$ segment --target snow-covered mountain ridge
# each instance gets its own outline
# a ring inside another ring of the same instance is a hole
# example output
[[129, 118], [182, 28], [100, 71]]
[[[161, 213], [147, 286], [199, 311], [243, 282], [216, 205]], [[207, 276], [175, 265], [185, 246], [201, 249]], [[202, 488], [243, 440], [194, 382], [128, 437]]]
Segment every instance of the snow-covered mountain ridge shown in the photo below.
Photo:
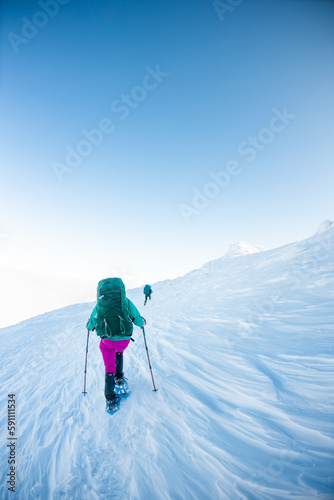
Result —
[[[258, 287], [260, 295], [266, 285], [276, 280], [280, 280], [280, 289], [284, 288], [287, 293], [306, 281], [310, 287], [318, 272], [333, 258], [334, 234], [334, 223], [330, 221], [324, 221], [314, 235], [309, 238], [274, 249], [270, 250], [241, 243], [231, 246], [230, 250], [221, 258], [211, 261], [179, 278], [156, 283], [153, 288], [157, 291], [164, 290], [162, 300], [170, 295], [179, 297], [176, 302], [180, 302], [180, 295], [188, 297], [196, 291], [196, 301], [201, 300], [202, 294], [206, 297], [210, 296], [212, 290], [216, 290], [214, 295], [217, 299], [219, 294], [223, 297], [225, 292], [230, 296], [237, 298], [241, 292], [240, 287], [247, 290], [250, 280], [252, 287], [252, 293], [249, 298], [256, 296]], [[137, 289], [130, 292], [138, 298], [142, 295], [141, 289]]]
[[246, 244], [242, 242], [238, 242], [238, 243], [230, 245], [228, 251], [224, 256], [225, 260], [227, 257], [234, 258], [243, 255], [251, 254], [267, 250], [267, 248], [259, 246], [257, 246]]
[[127, 292], [147, 320], [146, 335], [158, 393], [153, 392], [141, 331], [136, 329], [133, 342], [125, 353], [125, 371], [132, 394], [113, 418], [104, 412], [103, 365], [95, 333], [90, 336], [87, 379], [88, 396], [82, 396], [86, 339], [85, 324], [94, 304], [80, 304], [57, 310], [0, 330], [1, 381], [1, 426], [7, 429], [7, 394], [14, 393], [16, 398], [17, 468], [15, 496], [7, 490], [8, 454], [6, 435], [1, 442], [1, 492], [3, 498], [73, 499], [231, 500], [332, 499], [334, 490], [333, 472], [334, 428], [333, 424], [334, 396], [333, 330], [334, 319], [334, 224], [327, 221], [308, 239], [271, 250], [265, 250], [239, 245], [220, 259], [212, 261], [180, 278], [154, 284], [152, 300], [144, 309], [142, 288]]

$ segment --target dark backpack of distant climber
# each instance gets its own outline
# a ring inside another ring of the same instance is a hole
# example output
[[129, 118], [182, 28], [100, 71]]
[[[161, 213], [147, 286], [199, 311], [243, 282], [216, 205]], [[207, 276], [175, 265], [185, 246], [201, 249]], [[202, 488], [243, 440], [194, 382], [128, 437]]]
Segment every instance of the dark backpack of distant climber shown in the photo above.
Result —
[[87, 326], [90, 331], [95, 330], [97, 335], [101, 338], [100, 347], [105, 366], [105, 393], [107, 410], [110, 414], [116, 411], [119, 397], [128, 393], [128, 389], [123, 370], [123, 353], [129, 344], [133, 330], [133, 323], [139, 327], [143, 327], [146, 323], [133, 303], [126, 296], [124, 282], [119, 278], [108, 278], [98, 282], [97, 293], [97, 303], [92, 312], [89, 320]]
[[144, 305], [146, 305], [148, 299], [151, 300], [151, 295], [153, 292], [153, 291], [150, 285], [146, 284], [144, 288], [143, 292], [145, 296], [145, 300]]

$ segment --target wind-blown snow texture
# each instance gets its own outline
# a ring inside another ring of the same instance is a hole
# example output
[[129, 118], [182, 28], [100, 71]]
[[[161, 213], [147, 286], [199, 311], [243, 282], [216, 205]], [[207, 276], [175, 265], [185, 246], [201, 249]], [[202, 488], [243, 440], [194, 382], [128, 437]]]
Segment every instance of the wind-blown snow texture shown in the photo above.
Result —
[[1, 498], [158, 500], [163, 499], [253, 499], [334, 499], [333, 463], [334, 437], [333, 415], [334, 223], [324, 222], [314, 236], [306, 240], [268, 251], [242, 244], [235, 246], [222, 258], [207, 264], [178, 279], [155, 284], [151, 302], [144, 308], [142, 289], [133, 290], [127, 293], [147, 319], [146, 335], [158, 393], [153, 392], [141, 330], [136, 328], [135, 343], [131, 343], [125, 354], [125, 370], [132, 393], [114, 416], [106, 414], [104, 408], [104, 369], [95, 333], [91, 334], [88, 359], [88, 396], [82, 396], [86, 339], [85, 324], [94, 304], [80, 304], [58, 310], [1, 330], [1, 427], [7, 429], [7, 394], [16, 393], [17, 462], [16, 493], [7, 492], [8, 454], [6, 431], [1, 441]]

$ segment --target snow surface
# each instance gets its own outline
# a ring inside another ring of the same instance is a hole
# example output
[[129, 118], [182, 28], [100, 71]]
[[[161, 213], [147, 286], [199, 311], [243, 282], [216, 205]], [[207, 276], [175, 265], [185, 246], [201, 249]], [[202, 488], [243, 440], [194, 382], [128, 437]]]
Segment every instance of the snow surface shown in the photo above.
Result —
[[[333, 499], [334, 409], [333, 323], [334, 317], [334, 223], [326, 222], [312, 238], [276, 249], [264, 251], [244, 246], [180, 278], [154, 284], [152, 300], [144, 307], [142, 289], [131, 290], [128, 294], [147, 319], [146, 336], [158, 393], [153, 391], [141, 329], [135, 328], [135, 343], [131, 343], [125, 354], [125, 370], [132, 393], [113, 417], [104, 411], [104, 369], [95, 333], [91, 333], [88, 358], [88, 396], [82, 395], [86, 341], [85, 324], [94, 304], [73, 305], [0, 330], [1, 380], [1, 427], [5, 430], [1, 443], [1, 498], [30, 499], [47, 499], [192, 500]], [[16, 394], [16, 494], [7, 491], [8, 456], [7, 439], [7, 396], [11, 392]]]

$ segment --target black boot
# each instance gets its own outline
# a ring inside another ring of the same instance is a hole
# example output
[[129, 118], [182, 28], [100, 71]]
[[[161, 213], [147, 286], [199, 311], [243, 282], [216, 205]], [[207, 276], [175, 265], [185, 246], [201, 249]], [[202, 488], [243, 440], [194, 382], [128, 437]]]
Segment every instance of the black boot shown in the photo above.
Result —
[[106, 408], [107, 412], [112, 413], [117, 410], [117, 404], [118, 400], [117, 396], [114, 391], [115, 385], [115, 383], [114, 374], [110, 373], [105, 373], [105, 388]]
[[105, 373], [105, 397], [107, 400], [111, 400], [115, 397], [114, 388], [115, 381], [114, 380], [114, 374], [110, 373]]
[[129, 390], [128, 389], [128, 385], [124, 376], [123, 369], [123, 353], [115, 353], [115, 364], [116, 368], [115, 381], [115, 386], [114, 390], [117, 395], [122, 396], [128, 394]]
[[116, 371], [115, 378], [115, 382], [119, 385], [120, 383], [123, 379], [124, 374], [123, 371], [123, 353], [115, 353], [115, 361]]

